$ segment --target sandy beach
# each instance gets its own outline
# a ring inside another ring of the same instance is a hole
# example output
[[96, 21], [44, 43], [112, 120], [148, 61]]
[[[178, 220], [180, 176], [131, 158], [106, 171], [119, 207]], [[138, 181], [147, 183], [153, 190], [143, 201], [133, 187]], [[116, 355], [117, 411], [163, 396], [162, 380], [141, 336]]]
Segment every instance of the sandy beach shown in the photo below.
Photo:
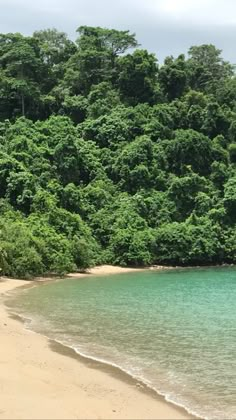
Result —
[[[100, 369], [75, 357], [70, 357], [63, 351], [58, 352], [51, 349], [49, 340], [24, 328], [23, 324], [10, 316], [8, 309], [4, 306], [5, 294], [16, 288], [28, 285], [28, 281], [8, 279], [1, 279], [0, 284], [0, 338], [1, 342], [0, 351], [0, 419], [188, 419], [193, 418], [183, 410], [165, 401], [162, 397], [154, 396], [134, 381], [122, 380], [119, 376]], [[90, 274], [107, 274], [133, 270], [114, 267], [106, 266], [92, 269]]]

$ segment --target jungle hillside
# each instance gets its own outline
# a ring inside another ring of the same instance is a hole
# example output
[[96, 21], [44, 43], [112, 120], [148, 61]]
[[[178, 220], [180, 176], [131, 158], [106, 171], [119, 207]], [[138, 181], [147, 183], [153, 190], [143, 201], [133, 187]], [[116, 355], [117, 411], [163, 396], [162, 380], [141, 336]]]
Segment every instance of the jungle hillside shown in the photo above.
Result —
[[77, 38], [74, 43], [62, 32], [52, 29], [37, 31], [30, 37], [17, 33], [0, 34], [0, 274], [24, 278], [51, 273], [60, 275], [102, 263], [126, 266], [173, 265], [199, 265], [236, 263], [236, 79], [234, 66], [222, 58], [222, 52], [213, 45], [191, 46], [187, 55], [167, 56], [163, 64], [158, 63], [158, 57], [141, 47], [133, 33], [97, 27], [80, 26], [77, 30]]

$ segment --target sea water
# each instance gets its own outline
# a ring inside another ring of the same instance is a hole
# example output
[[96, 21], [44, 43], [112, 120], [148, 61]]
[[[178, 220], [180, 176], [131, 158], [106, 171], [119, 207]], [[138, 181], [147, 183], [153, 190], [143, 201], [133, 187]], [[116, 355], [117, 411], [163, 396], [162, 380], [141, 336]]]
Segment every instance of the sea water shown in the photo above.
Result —
[[87, 276], [83, 278], [58, 281], [23, 290], [14, 295], [9, 302], [14, 311], [20, 314], [30, 321], [30, 328], [72, 348], [80, 354], [118, 367], [166, 397], [166, 399], [184, 407], [189, 411], [204, 418], [215, 419], [236, 419], [236, 268], [202, 268], [200, 269], [184, 269], [165, 271], [146, 271], [104, 276]]

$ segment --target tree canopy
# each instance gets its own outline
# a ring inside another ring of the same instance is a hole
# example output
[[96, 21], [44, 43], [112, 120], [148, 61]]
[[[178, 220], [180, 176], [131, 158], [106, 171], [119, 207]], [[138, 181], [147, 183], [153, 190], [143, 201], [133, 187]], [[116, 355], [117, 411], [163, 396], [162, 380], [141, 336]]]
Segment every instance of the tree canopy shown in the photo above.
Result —
[[236, 78], [233, 66], [222, 58], [222, 52], [213, 45], [191, 46], [187, 55], [167, 56], [162, 66], [154, 54], [140, 48], [134, 34], [127, 31], [86, 26], [77, 28], [78, 37], [74, 43], [62, 32], [52, 29], [37, 31], [30, 37], [18, 33], [0, 34], [0, 263], [1, 273], [9, 276], [30, 277], [47, 273], [63, 274], [97, 264], [106, 263], [139, 266], [155, 264], [187, 265], [236, 263]]

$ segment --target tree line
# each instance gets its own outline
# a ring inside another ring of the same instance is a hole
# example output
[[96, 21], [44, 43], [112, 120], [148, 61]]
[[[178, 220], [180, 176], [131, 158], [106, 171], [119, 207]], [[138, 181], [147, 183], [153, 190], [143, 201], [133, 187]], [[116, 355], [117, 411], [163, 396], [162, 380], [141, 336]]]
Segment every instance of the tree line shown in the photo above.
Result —
[[133, 33], [96, 27], [81, 26], [78, 30], [78, 39], [73, 43], [66, 34], [53, 29], [38, 31], [31, 36], [24, 36], [18, 33], [0, 34], [0, 265], [2, 274], [21, 277], [28, 277], [49, 273], [63, 274], [97, 264], [106, 263], [137, 266], [145, 266], [153, 264], [194, 265], [236, 263], [236, 79], [233, 65], [223, 60], [220, 50], [212, 45], [192, 46], [187, 56], [169, 57], [159, 66], [156, 55], [140, 48]]

